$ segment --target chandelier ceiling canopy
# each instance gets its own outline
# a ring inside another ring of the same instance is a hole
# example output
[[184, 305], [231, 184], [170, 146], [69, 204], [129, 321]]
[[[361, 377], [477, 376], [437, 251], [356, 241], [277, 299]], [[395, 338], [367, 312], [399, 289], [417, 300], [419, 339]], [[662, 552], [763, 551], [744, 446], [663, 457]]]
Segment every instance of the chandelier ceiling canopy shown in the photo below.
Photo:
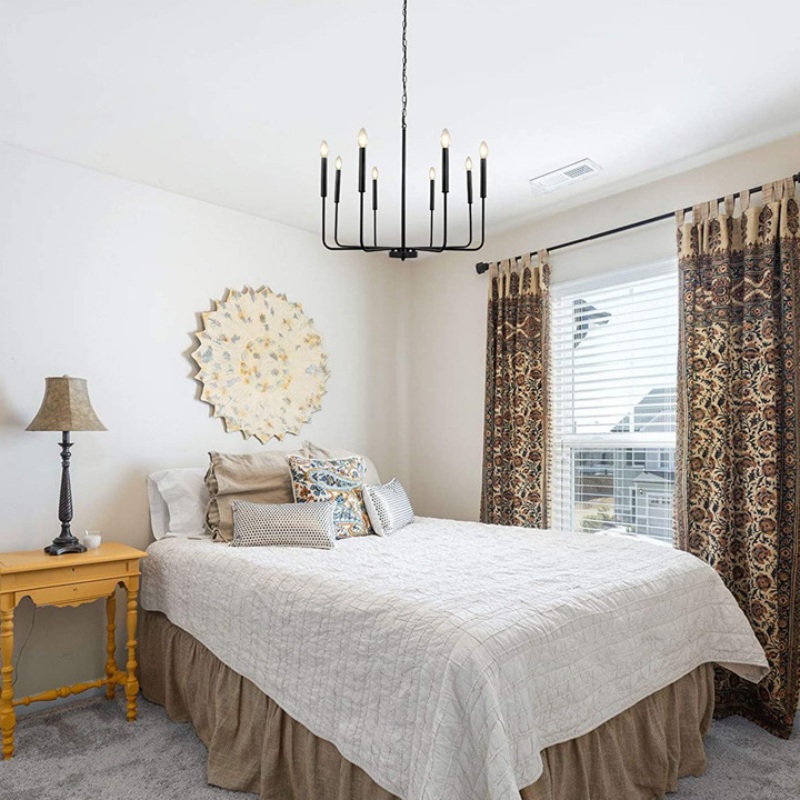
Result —
[[361, 128], [357, 137], [358, 154], [359, 230], [358, 244], [343, 244], [339, 237], [339, 213], [342, 172], [342, 158], [337, 156], [335, 163], [333, 202], [334, 210], [333, 243], [329, 242], [326, 230], [326, 220], [328, 189], [328, 161], [329, 149], [327, 141], [323, 140], [320, 147], [321, 165], [320, 193], [322, 201], [321, 237], [324, 245], [328, 250], [376, 252], [388, 252], [390, 257], [404, 260], [416, 258], [420, 252], [471, 251], [481, 250], [485, 237], [485, 204], [487, 189], [487, 166], [488, 148], [485, 141], [480, 143], [479, 154], [480, 241], [473, 246], [473, 166], [471, 158], [466, 158], [465, 165], [469, 237], [465, 244], [452, 244], [448, 242], [448, 195], [450, 191], [450, 135], [446, 127], [441, 134], [441, 176], [440, 180], [442, 224], [440, 241], [434, 243], [434, 230], [436, 211], [436, 172], [434, 166], [429, 169], [429, 199], [430, 235], [428, 243], [423, 245], [409, 245], [406, 238], [407, 224], [406, 196], [407, 166], [407, 0], [402, 1], [402, 104], [401, 129], [400, 242], [392, 245], [378, 244], [378, 192], [379, 170], [373, 166], [371, 173], [372, 242], [368, 243], [365, 238], [366, 158], [368, 139], [365, 129]]

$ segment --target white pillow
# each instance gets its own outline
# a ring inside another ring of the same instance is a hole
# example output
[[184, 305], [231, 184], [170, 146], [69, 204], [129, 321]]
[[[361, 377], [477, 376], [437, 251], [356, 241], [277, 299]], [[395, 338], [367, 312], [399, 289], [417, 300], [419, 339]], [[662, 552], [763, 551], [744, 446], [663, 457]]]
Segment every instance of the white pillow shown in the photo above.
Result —
[[169, 528], [169, 510], [166, 503], [163, 499], [156, 483], [149, 475], [147, 481], [148, 500], [149, 502], [151, 527], [154, 538], [158, 541], [167, 535]]
[[[207, 538], [205, 531], [205, 515], [209, 497], [204, 479], [206, 470], [202, 468], [169, 469], [156, 472], [150, 475], [148, 479], [151, 513], [151, 524], [156, 540], [168, 535], [196, 538]], [[161, 503], [154, 502], [155, 493], [160, 497]], [[156, 492], [150, 491], [151, 487], [155, 487]], [[166, 505], [166, 519], [163, 511]]]
[[393, 479], [388, 483], [381, 486], [364, 485], [363, 496], [372, 527], [379, 536], [388, 536], [414, 521], [414, 513], [406, 492], [397, 479]]

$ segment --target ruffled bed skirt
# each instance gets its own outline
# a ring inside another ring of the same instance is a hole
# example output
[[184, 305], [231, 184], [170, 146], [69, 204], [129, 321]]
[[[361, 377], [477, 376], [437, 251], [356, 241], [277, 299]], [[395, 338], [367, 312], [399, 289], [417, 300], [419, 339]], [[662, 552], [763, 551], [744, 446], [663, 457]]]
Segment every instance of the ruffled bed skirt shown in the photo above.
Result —
[[[174, 721], [191, 722], [208, 750], [207, 782], [226, 789], [253, 792], [263, 800], [392, 800], [396, 797], [376, 784], [363, 770], [344, 759], [333, 744], [314, 735], [244, 677], [230, 669], [199, 642], [158, 612], [142, 611], [140, 635], [140, 681], [144, 697], [163, 706]], [[521, 800], [652, 800], [676, 789], [678, 777], [703, 774], [706, 766], [703, 738], [710, 726], [714, 703], [713, 670], [707, 663], [581, 737], [548, 748], [543, 752], [544, 772], [535, 783], [521, 790]]]

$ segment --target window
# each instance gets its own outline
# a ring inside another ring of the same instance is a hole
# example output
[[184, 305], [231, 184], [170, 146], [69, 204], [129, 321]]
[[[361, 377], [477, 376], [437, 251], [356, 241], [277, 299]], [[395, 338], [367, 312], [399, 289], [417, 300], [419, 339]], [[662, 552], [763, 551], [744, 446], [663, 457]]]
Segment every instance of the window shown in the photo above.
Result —
[[553, 356], [553, 468], [551, 479], [555, 528], [589, 531], [610, 530], [641, 535], [672, 543], [672, 496], [674, 480], [676, 373], [678, 336], [677, 271], [672, 262], [610, 280], [575, 283], [553, 288], [552, 340]]

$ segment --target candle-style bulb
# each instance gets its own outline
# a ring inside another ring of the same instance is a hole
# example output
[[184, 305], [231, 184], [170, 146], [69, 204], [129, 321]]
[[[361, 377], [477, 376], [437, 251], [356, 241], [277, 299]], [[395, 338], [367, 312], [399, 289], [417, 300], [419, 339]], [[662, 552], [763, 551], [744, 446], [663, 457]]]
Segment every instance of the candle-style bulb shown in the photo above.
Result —
[[467, 158], [465, 162], [465, 168], [468, 172], [472, 170], [472, 162], [470, 157], [467, 157]]
[[342, 168], [342, 160], [341, 156], [337, 156], [336, 160], [335, 161], [335, 169], [337, 170], [341, 170]]
[[320, 156], [323, 158], [327, 158], [329, 153], [329, 149], [327, 141], [323, 140], [320, 146]]
[[361, 148], [366, 148], [368, 143], [368, 139], [367, 134], [364, 128], [362, 127], [359, 132], [358, 137], [358, 146]]
[[488, 146], [485, 141], [482, 141], [480, 147], [480, 156], [482, 159], [486, 159], [488, 155]]
[[444, 128], [441, 134], [440, 139], [442, 148], [449, 148], [451, 142], [451, 138], [448, 129]]
[[434, 167], [431, 167], [429, 171], [429, 178], [431, 181], [435, 180], [436, 174]]
[[378, 181], [379, 173], [377, 167], [373, 167], [371, 175], [372, 175], [372, 180], [376, 181], [377, 179]]

